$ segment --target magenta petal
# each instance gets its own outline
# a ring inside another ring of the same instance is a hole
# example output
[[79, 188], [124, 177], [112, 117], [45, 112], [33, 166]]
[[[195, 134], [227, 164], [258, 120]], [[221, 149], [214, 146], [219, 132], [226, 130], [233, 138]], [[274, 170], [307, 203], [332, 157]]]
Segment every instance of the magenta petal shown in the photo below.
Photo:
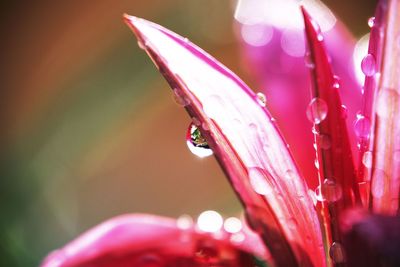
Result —
[[[258, 254], [259, 250], [253, 251], [246, 247], [232, 243], [225, 239], [216, 240], [208, 234], [195, 232], [193, 228], [183, 229], [178, 228], [175, 220], [151, 215], [135, 214], [137, 215], [125, 215], [113, 218], [95, 227], [62, 248], [50, 254], [40, 266], [45, 267], [70, 267], [81, 266], [116, 267], [135, 266], [139, 267], [162, 266], [203, 266], [204, 263], [215, 264], [223, 262], [226, 266], [239, 267], [244, 266], [253, 267], [253, 254], [263, 257], [266, 253]], [[251, 244], [255, 245], [256, 241], [251, 237]]]
[[[298, 0], [241, 0], [237, 10], [236, 18], [242, 23], [238, 25], [238, 31], [243, 44], [244, 65], [259, 84], [259, 90], [264, 92], [267, 98], [267, 105], [287, 141], [290, 145], [294, 157], [309, 186], [313, 188], [318, 185], [317, 172], [314, 165], [313, 137], [305, 113], [309, 100], [309, 89], [311, 85], [306, 65], [310, 65], [304, 58], [305, 49], [304, 44], [303, 23]], [[355, 40], [347, 29], [321, 1], [300, 1], [307, 8], [318, 23], [322, 24], [326, 47], [331, 59], [331, 64], [336, 75], [340, 76], [341, 89], [339, 94], [348, 110], [348, 117], [347, 126], [351, 127], [361, 104], [361, 84], [356, 78], [353, 61], [353, 53]], [[355, 134], [349, 131], [353, 154], [357, 152]]]
[[366, 151], [363, 156], [363, 161], [366, 172], [366, 179], [367, 183], [371, 179], [371, 206], [374, 212], [385, 214], [397, 214], [399, 206], [400, 178], [400, 70], [400, 48], [399, 44], [400, 28], [400, 5], [399, 1], [390, 1], [380, 1], [378, 7], [377, 12], [376, 25], [372, 28], [371, 41], [369, 50], [371, 54], [369, 61], [364, 62], [364, 72], [372, 77], [366, 79], [366, 92], [364, 112], [366, 117], [371, 116], [372, 126], [370, 141], [370, 151]]
[[187, 40], [158, 25], [136, 17], [126, 16], [126, 20], [138, 38], [141, 45], [150, 56], [176, 93], [182, 98], [186, 109], [195, 122], [199, 122], [199, 127], [220, 164], [229, 178], [232, 185], [245, 207], [247, 218], [253, 229], [260, 234], [271, 253], [274, 260], [278, 266], [294, 266], [298, 264], [305, 266], [324, 266], [325, 262], [321, 235], [317, 215], [306, 188], [304, 180], [300, 175], [284, 142], [264, 104], [237, 76], [205, 52]]
[[304, 16], [306, 36], [307, 37], [310, 54], [314, 67], [310, 68], [313, 81], [312, 95], [313, 99], [311, 101], [307, 111], [308, 118], [314, 122], [315, 145], [318, 164], [320, 183], [317, 192], [317, 198], [321, 201], [322, 207], [322, 216], [325, 221], [326, 233], [326, 240], [329, 246], [341, 243], [342, 239], [339, 233], [337, 221], [341, 211], [345, 208], [354, 207], [355, 199], [359, 200], [358, 190], [356, 180], [356, 173], [352, 157], [352, 153], [348, 136], [346, 122], [342, 109], [342, 103], [338, 91], [341, 90], [338, 80], [333, 74], [325, 48], [322, 34], [317, 24], [309, 15], [303, 7], [302, 9]]

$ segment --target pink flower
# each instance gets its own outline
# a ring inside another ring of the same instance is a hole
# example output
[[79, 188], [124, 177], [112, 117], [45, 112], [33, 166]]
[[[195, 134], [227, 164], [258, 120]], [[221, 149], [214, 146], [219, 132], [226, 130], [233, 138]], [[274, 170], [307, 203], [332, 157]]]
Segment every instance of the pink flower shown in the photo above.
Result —
[[[348, 34], [341, 23], [322, 32], [306, 10], [315, 8], [313, 0], [301, 9], [304, 18], [306, 63], [300, 62], [296, 53], [304, 53], [291, 49], [290, 39], [304, 29], [298, 28], [289, 33], [279, 29], [279, 22], [242, 21], [241, 29], [243, 37], [249, 46], [245, 50], [256, 75], [273, 101], [267, 102], [264, 94], [253, 92], [233, 73], [215, 59], [186, 39], [158, 25], [142, 19], [125, 15], [125, 19], [138, 39], [139, 46], [146, 51], [172, 88], [178, 102], [186, 109], [193, 121], [188, 130], [188, 144], [197, 155], [214, 154], [242, 203], [249, 228], [245, 226], [238, 236], [226, 230], [219, 230], [223, 219], [217, 218], [217, 227], [211, 231], [189, 222], [146, 215], [127, 215], [115, 218], [94, 228], [61, 249], [50, 254], [41, 266], [263, 266], [267, 263], [276, 266], [351, 266], [371, 264], [396, 265], [399, 258], [390, 250], [399, 246], [399, 224], [396, 216], [399, 206], [400, 168], [400, 74], [398, 38], [400, 34], [400, 4], [395, 0], [381, 0], [378, 5], [371, 31], [369, 50], [361, 65], [366, 78], [362, 94], [348, 58], [351, 45]], [[278, 49], [273, 37], [264, 36], [271, 28], [281, 37], [283, 51]], [[385, 250], [375, 249], [390, 233], [394, 236]], [[374, 250], [369, 261], [358, 260], [362, 253], [351, 253]], [[263, 42], [251, 36], [253, 30], [264, 32]], [[292, 109], [301, 107], [307, 99], [308, 105], [291, 117]], [[293, 0], [274, 3], [287, 3], [290, 8], [297, 7]], [[307, 97], [304, 88], [311, 86], [311, 98]], [[239, 20], [247, 17], [245, 13], [236, 13]], [[271, 108], [277, 119], [273, 118], [267, 108]], [[324, 6], [317, 11], [329, 12]], [[281, 134], [278, 125], [285, 129]], [[240, 1], [241, 9], [246, 1]], [[291, 150], [284, 137], [289, 140]]]

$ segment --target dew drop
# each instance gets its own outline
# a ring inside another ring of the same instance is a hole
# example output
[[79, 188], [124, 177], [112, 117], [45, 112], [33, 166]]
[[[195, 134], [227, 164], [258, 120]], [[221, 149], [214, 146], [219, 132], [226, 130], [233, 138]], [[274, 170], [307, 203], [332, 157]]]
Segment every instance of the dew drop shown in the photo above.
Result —
[[334, 78], [333, 85], [332, 83], [332, 88], [337, 89], [341, 88], [340, 87], [340, 80], [339, 76], [334, 75], [336, 76], [332, 77]]
[[357, 136], [361, 139], [368, 139], [370, 134], [370, 120], [362, 115], [358, 115], [356, 120], [354, 123], [354, 129], [356, 136]]
[[217, 212], [212, 210], [209, 210], [202, 212], [199, 216], [197, 220], [197, 225], [200, 230], [205, 232], [209, 232], [211, 233], [219, 231], [222, 227], [223, 223], [223, 219], [221, 215]]
[[224, 229], [226, 232], [234, 234], [235, 233], [239, 233], [242, 229], [242, 224], [241, 220], [235, 217], [230, 217], [226, 219], [224, 223]]
[[386, 118], [394, 114], [397, 108], [398, 110], [399, 106], [399, 95], [397, 91], [393, 89], [381, 89], [378, 94], [376, 108], [376, 112], [380, 117], [385, 118]]
[[315, 65], [312, 58], [312, 54], [310, 52], [306, 52], [304, 60], [305, 60], [305, 66], [309, 68], [315, 68]]
[[173, 88], [173, 93], [174, 101], [180, 106], [186, 106], [190, 104], [190, 99], [182, 93], [179, 89], [175, 88], [174, 90]]
[[213, 153], [204, 137], [202, 135], [199, 128], [193, 123], [192, 122], [189, 126], [186, 137], [186, 142], [189, 149], [192, 153], [201, 158], [209, 156], [211, 156]]
[[348, 117], [348, 109], [345, 105], [341, 105], [341, 116], [344, 120], [345, 119]]
[[325, 149], [326, 150], [331, 148], [331, 139], [329, 135], [324, 134], [320, 134], [319, 136], [318, 134], [318, 140], [317, 138], [318, 144], [318, 145], [321, 149]]
[[313, 123], [318, 124], [322, 122], [327, 116], [328, 111], [328, 107], [326, 103], [323, 99], [318, 98], [313, 98], [308, 106], [306, 113], [308, 119]]
[[323, 35], [320, 33], [318, 33], [317, 38], [318, 41], [323, 41], [324, 39]]
[[368, 25], [371, 29], [375, 24], [375, 17], [370, 17], [368, 20]]
[[329, 250], [329, 254], [332, 260], [336, 263], [341, 263], [345, 262], [345, 257], [344, 250], [343, 246], [339, 243], [334, 241]]
[[256, 95], [257, 99], [257, 103], [258, 102], [260, 106], [265, 107], [266, 105], [267, 100], [265, 95], [263, 93], [259, 92]]
[[362, 161], [363, 165], [367, 168], [371, 168], [372, 166], [372, 164], [373, 156], [371, 151], [367, 151], [363, 153]]
[[250, 183], [256, 193], [263, 195], [268, 195], [272, 193], [272, 188], [270, 184], [268, 182], [264, 174], [262, 169], [257, 167], [254, 167], [249, 169], [249, 177]]
[[331, 179], [325, 179], [322, 184], [317, 187], [315, 191], [315, 195], [317, 200], [320, 201], [334, 202], [339, 200], [342, 196], [342, 190], [341, 186]]
[[361, 69], [363, 73], [367, 76], [373, 76], [376, 72], [376, 62], [375, 57], [371, 54], [367, 54], [363, 59], [361, 63]]

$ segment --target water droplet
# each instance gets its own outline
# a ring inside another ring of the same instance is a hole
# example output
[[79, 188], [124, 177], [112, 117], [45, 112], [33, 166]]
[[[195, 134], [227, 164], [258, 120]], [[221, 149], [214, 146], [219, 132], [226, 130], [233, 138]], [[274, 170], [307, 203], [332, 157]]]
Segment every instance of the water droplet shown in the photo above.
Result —
[[249, 177], [250, 183], [256, 193], [263, 195], [267, 195], [271, 194], [273, 190], [271, 186], [267, 180], [265, 175], [263, 169], [256, 167], [254, 167], [249, 169]]
[[324, 39], [323, 35], [320, 33], [318, 33], [317, 38], [318, 41], [323, 41]]
[[385, 183], [388, 179], [388, 176], [384, 170], [380, 169], [376, 168], [378, 169], [374, 169], [371, 185], [371, 192], [374, 198], [380, 198], [384, 195], [385, 189]]
[[307, 109], [306, 114], [308, 119], [313, 123], [318, 124], [322, 122], [327, 116], [328, 111], [328, 107], [326, 103], [323, 99], [319, 98], [316, 98], [312, 99]]
[[242, 224], [241, 220], [235, 217], [230, 217], [226, 219], [224, 223], [224, 230], [229, 233], [237, 233], [241, 231], [242, 229]]
[[399, 95], [397, 91], [393, 89], [383, 89], [379, 91], [377, 99], [376, 109], [376, 113], [381, 117], [386, 118], [394, 114], [396, 110], [400, 107], [399, 100]]
[[318, 134], [318, 140], [317, 138], [318, 144], [318, 146], [322, 149], [330, 149], [331, 147], [331, 139], [329, 135], [324, 134], [320, 134], [319, 136]]
[[368, 20], [368, 25], [371, 29], [375, 24], [375, 17], [370, 17]]
[[329, 254], [332, 260], [336, 263], [341, 263], [345, 262], [345, 257], [344, 250], [343, 246], [339, 243], [334, 241], [329, 250]]
[[348, 109], [345, 105], [341, 105], [341, 116], [344, 120], [345, 119], [348, 117]]
[[184, 230], [187, 229], [191, 228], [193, 225], [193, 220], [191, 216], [187, 215], [182, 215], [177, 219], [176, 224], [177, 222], [177, 227]]
[[334, 75], [333, 79], [334, 77], [334, 80], [332, 86], [332, 88], [337, 89], [341, 88], [340, 87], [340, 80], [339, 76]]
[[305, 66], [309, 68], [315, 68], [315, 65], [312, 58], [312, 54], [310, 52], [306, 52], [304, 60], [305, 60]]
[[190, 99], [180, 90], [176, 88], [174, 90], [173, 88], [173, 93], [174, 101], [179, 105], [184, 107], [190, 104]]
[[209, 210], [202, 212], [199, 216], [197, 220], [197, 225], [200, 230], [206, 232], [211, 232], [211, 233], [219, 231], [222, 227], [223, 223], [223, 219], [221, 215], [217, 212], [212, 210]]
[[363, 73], [367, 76], [373, 76], [376, 72], [376, 62], [375, 57], [371, 54], [367, 54], [363, 59], [361, 63], [361, 68]]
[[372, 167], [373, 155], [371, 151], [367, 151], [363, 153], [362, 161], [363, 165], [367, 168], [371, 168]]
[[188, 147], [191, 152], [197, 156], [202, 158], [205, 157], [210, 156], [214, 153], [213, 152], [209, 147], [207, 142], [200, 132], [200, 130], [195, 124], [191, 123], [189, 126], [186, 137], [186, 142]]
[[256, 95], [257, 99], [257, 103], [258, 102], [260, 106], [265, 107], [266, 105], [266, 101], [267, 103], [266, 97], [263, 93], [259, 92]]
[[315, 166], [318, 170], [320, 167], [318, 159], [316, 159], [315, 158], [314, 163]]
[[320, 201], [334, 202], [339, 200], [342, 196], [342, 190], [341, 186], [331, 179], [325, 179], [321, 185], [319, 185], [315, 191], [315, 195], [317, 200]]
[[370, 120], [362, 115], [357, 115], [357, 118], [354, 124], [355, 135], [362, 139], [368, 139], [370, 134]]

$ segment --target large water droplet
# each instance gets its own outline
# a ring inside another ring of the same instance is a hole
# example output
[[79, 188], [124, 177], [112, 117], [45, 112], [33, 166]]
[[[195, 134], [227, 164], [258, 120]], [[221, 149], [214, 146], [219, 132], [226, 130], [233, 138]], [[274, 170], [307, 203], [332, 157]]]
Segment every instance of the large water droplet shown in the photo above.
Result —
[[371, 54], [367, 54], [363, 59], [361, 63], [361, 68], [363, 73], [367, 76], [373, 76], [376, 72], [376, 62], [375, 57]]
[[267, 180], [262, 169], [257, 167], [254, 167], [249, 169], [249, 177], [250, 183], [256, 193], [263, 195], [267, 195], [272, 193], [272, 191], [273, 191], [271, 186]]
[[355, 135], [362, 139], [368, 139], [370, 134], [370, 120], [367, 118], [361, 115], [358, 115], [356, 120], [354, 124]]
[[257, 103], [258, 102], [260, 106], [265, 107], [266, 105], [267, 100], [265, 95], [263, 93], [259, 92], [256, 95], [257, 99]]
[[327, 116], [328, 111], [328, 107], [326, 103], [323, 99], [319, 98], [316, 98], [312, 99], [307, 109], [306, 114], [308, 119], [313, 123], [318, 124], [322, 122]]
[[370, 17], [368, 20], [368, 25], [371, 29], [375, 24], [375, 17]]
[[340, 87], [340, 80], [339, 76], [336, 76], [335, 74], [334, 79], [334, 80], [332, 84], [332, 88], [337, 89], [341, 88]]
[[343, 246], [339, 243], [334, 241], [329, 250], [329, 254], [332, 260], [336, 263], [341, 263], [345, 262], [345, 257], [344, 250]]
[[173, 88], [173, 93], [174, 101], [179, 105], [184, 107], [190, 104], [190, 99], [180, 90], [176, 88], [174, 90]]
[[400, 105], [399, 100], [399, 95], [397, 91], [393, 89], [381, 89], [378, 94], [376, 108], [376, 112], [380, 117], [385, 118], [389, 117], [395, 113], [396, 109], [398, 109]]
[[371, 151], [367, 151], [363, 153], [362, 161], [363, 165], [367, 168], [371, 168], [372, 166], [372, 164], [373, 156]]
[[318, 201], [322, 201], [333, 202], [338, 201], [342, 196], [342, 190], [341, 186], [331, 179], [325, 179], [321, 185], [319, 185], [315, 191], [315, 195]]
[[188, 131], [186, 137], [186, 142], [188, 147], [191, 152], [197, 156], [202, 158], [204, 157], [211, 156], [213, 153], [204, 137], [202, 135], [199, 128], [193, 123], [192, 122], [189, 126]]
[[223, 219], [221, 215], [217, 212], [212, 210], [208, 210], [203, 212], [199, 215], [199, 216], [197, 220], [197, 225], [200, 230], [206, 232], [215, 232], [219, 231], [222, 227], [223, 223]]

